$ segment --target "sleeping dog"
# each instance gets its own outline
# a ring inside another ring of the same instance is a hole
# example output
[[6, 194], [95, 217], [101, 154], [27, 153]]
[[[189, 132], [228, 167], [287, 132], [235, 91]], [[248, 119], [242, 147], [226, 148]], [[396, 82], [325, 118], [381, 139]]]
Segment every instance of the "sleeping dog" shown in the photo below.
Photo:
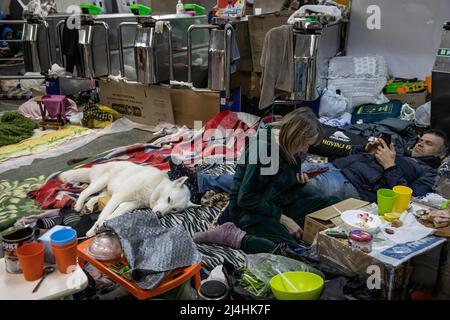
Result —
[[71, 182], [89, 183], [89, 185], [80, 195], [77, 201], [74, 210], [80, 212], [89, 196], [101, 192], [99, 196], [92, 198], [87, 204], [97, 201], [99, 197], [110, 194], [111, 198], [100, 214], [99, 218], [92, 228], [85, 235], [89, 237], [94, 236], [98, 227], [102, 226], [106, 220], [119, 216], [134, 209], [141, 208], [151, 208], [159, 218], [168, 213], [173, 213], [180, 212], [189, 207], [199, 207], [190, 201], [190, 191], [184, 183], [188, 178], [182, 177], [172, 182], [166, 173], [152, 166], [142, 166], [126, 161], [117, 161], [96, 165], [90, 168], [83, 168], [71, 170], [64, 172], [59, 177], [64, 183]]

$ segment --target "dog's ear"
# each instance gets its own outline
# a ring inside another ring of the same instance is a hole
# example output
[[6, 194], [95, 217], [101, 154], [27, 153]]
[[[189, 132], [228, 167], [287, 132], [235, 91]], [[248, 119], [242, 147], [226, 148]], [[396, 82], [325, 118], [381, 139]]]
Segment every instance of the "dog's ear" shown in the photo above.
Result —
[[201, 207], [201, 205], [192, 203], [193, 202], [189, 201], [188, 204], [187, 208], [192, 208]]
[[186, 176], [184, 176], [174, 181], [176, 187], [181, 187], [188, 179], [188, 177]]

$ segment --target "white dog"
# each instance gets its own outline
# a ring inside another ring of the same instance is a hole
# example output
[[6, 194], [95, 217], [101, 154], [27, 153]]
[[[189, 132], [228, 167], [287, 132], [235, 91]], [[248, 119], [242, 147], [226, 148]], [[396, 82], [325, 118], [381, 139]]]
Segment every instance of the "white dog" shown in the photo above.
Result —
[[151, 208], [159, 218], [168, 213], [180, 212], [189, 207], [199, 207], [190, 201], [190, 191], [184, 183], [188, 178], [182, 177], [172, 182], [166, 173], [156, 168], [149, 166], [142, 166], [129, 162], [121, 161], [95, 165], [90, 168], [81, 168], [64, 172], [60, 175], [60, 179], [65, 183], [69, 182], [72, 183], [76, 182], [89, 183], [88, 187], [82, 191], [77, 201], [74, 210], [80, 212], [89, 196], [97, 193], [102, 192], [99, 196], [93, 198], [85, 205], [90, 205], [104, 195], [110, 195], [111, 197], [107, 204], [100, 214], [98, 220], [90, 230], [85, 234], [89, 237], [95, 235], [96, 230], [107, 220], [121, 215], [137, 208]]

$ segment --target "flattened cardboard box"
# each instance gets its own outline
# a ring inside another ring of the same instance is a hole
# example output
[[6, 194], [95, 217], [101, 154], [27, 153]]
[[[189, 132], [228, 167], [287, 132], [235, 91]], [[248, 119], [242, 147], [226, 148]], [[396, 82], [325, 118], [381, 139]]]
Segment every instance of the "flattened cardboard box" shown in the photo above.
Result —
[[347, 210], [358, 209], [363, 207], [369, 204], [368, 202], [356, 199], [351, 198], [340, 202], [334, 205], [336, 207], [330, 206], [307, 215], [305, 219], [305, 223], [303, 237], [304, 241], [310, 244], [313, 242], [315, 237], [319, 232], [335, 226], [339, 225], [343, 223], [340, 218], [340, 214], [335, 208], [342, 212]]
[[412, 108], [416, 109], [421, 106], [427, 102], [427, 91], [423, 91], [425, 92], [416, 93], [400, 94], [386, 94], [386, 97], [390, 100], [399, 100], [403, 103], [407, 103]]
[[145, 124], [152, 126], [164, 122], [174, 123], [174, 117], [171, 98], [170, 89], [160, 86], [153, 85], [133, 84], [119, 83], [112, 81], [100, 81], [100, 103], [110, 107], [122, 114], [126, 115], [129, 119], [135, 122]]

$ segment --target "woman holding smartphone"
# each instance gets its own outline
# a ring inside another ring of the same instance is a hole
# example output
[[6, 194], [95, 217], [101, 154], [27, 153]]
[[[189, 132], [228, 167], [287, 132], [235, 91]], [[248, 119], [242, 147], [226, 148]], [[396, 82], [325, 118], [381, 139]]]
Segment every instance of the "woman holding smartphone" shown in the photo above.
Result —
[[[306, 198], [301, 197], [299, 191], [309, 180], [307, 174], [301, 172], [301, 163], [300, 156], [308, 150], [310, 146], [322, 140], [322, 127], [314, 113], [308, 108], [299, 108], [285, 116], [280, 122], [259, 131], [254, 139], [249, 142], [243, 155], [237, 166], [230, 194], [229, 214], [232, 222], [226, 223], [213, 230], [195, 234], [194, 239], [197, 243], [209, 242], [227, 245], [237, 249], [241, 249], [247, 253], [272, 252], [279, 243], [287, 243], [292, 249], [299, 245], [298, 241], [302, 237], [304, 218], [307, 214], [336, 203], [338, 199], [333, 197], [323, 198], [317, 196]], [[269, 150], [272, 152], [269, 157], [265, 158]]]

